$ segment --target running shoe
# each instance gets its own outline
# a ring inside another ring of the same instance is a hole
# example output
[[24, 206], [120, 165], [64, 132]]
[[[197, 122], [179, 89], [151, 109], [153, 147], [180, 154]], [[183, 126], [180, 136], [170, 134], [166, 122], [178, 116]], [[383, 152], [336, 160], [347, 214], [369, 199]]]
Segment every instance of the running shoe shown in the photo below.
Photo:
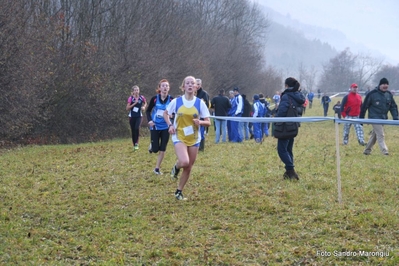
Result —
[[177, 164], [175, 164], [172, 169], [171, 174], [171, 176], [172, 180], [176, 180], [178, 179], [178, 175], [180, 171], [181, 170], [177, 168], [176, 165]]
[[153, 171], [154, 173], [158, 175], [162, 175], [164, 173], [160, 172], [161, 171], [157, 168], [156, 167]]
[[175, 198], [178, 200], [186, 200], [186, 197], [185, 199], [181, 191], [176, 191], [175, 194]]

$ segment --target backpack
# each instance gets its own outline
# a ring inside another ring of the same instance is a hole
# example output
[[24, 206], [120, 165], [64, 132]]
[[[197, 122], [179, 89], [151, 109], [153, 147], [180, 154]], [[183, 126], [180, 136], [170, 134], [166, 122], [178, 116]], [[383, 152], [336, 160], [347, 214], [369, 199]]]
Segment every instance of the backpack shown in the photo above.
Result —
[[[294, 138], [297, 136], [298, 132], [299, 123], [295, 122], [275, 122], [274, 125], [274, 130], [273, 135], [275, 138], [282, 139], [289, 139]], [[298, 117], [298, 113], [297, 108], [294, 104], [293, 106], [291, 99], [290, 100], [290, 105], [287, 112], [287, 116], [285, 117]]]

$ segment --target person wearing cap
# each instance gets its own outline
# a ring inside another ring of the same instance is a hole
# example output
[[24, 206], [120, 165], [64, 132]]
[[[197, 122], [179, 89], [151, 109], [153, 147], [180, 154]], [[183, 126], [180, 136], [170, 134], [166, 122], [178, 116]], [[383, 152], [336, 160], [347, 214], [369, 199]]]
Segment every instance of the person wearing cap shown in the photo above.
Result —
[[[368, 110], [368, 119], [388, 119], [388, 111], [390, 112], [394, 120], [398, 120], [398, 110], [397, 105], [391, 92], [388, 90], [389, 84], [388, 80], [386, 78], [382, 78], [376, 88], [368, 93], [363, 102], [359, 118], [364, 118], [367, 110]], [[389, 155], [388, 149], [385, 142], [385, 137], [383, 127], [383, 125], [379, 124], [372, 124], [373, 129], [369, 140], [363, 153], [366, 155], [370, 155], [373, 147], [376, 142], [378, 142], [379, 147], [383, 155]]]
[[[265, 105], [261, 102], [260, 101], [260, 96], [257, 94], [256, 93], [253, 97], [253, 117], [264, 117], [266, 108], [265, 109]], [[263, 128], [262, 130], [263, 123], [257, 123], [253, 122], [252, 124], [253, 128], [253, 135], [256, 143], [261, 143], [263, 138]]]
[[[359, 119], [360, 111], [362, 103], [362, 97], [358, 93], [358, 85], [354, 82], [350, 87], [350, 92], [343, 97], [340, 110], [343, 118], [352, 119]], [[364, 138], [364, 134], [362, 125], [358, 123], [355, 123], [354, 126], [358, 141], [359, 144], [363, 146], [365, 145]], [[343, 130], [343, 144], [346, 145], [348, 144], [351, 123], [345, 123]]]
[[[294, 78], [290, 77], [285, 80], [285, 90], [281, 95], [281, 99], [278, 107], [276, 117], [287, 117], [288, 110], [291, 105], [295, 105], [297, 109], [304, 104], [305, 100], [305, 96], [299, 91], [300, 83]], [[293, 153], [294, 137], [289, 139], [278, 139], [277, 144], [277, 148], [278, 154], [281, 160], [285, 165], [286, 172], [282, 175], [284, 179], [299, 180], [299, 176], [294, 169], [294, 157]]]
[[[244, 102], [243, 104], [243, 99], [239, 92], [239, 88], [235, 87], [233, 90], [234, 96], [235, 97], [231, 99], [232, 107], [229, 112], [230, 117], [231, 116], [238, 117], [242, 117]], [[230, 121], [230, 126], [229, 130], [231, 131], [229, 135], [231, 137], [228, 141], [235, 142], [242, 142], [243, 140], [243, 124], [237, 121]]]

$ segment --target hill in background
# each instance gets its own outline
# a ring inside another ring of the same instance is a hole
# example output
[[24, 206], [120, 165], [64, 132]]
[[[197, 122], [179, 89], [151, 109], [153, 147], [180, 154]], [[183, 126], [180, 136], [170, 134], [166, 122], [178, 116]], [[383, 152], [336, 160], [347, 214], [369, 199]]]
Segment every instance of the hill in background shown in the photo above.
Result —
[[272, 66], [278, 69], [291, 72], [297, 70], [300, 64], [308, 68], [313, 66], [320, 73], [322, 69], [322, 65], [327, 62], [341, 51], [349, 47], [352, 52], [357, 53], [366, 53], [376, 57], [383, 57], [379, 51], [372, 51], [363, 45], [351, 42], [343, 32], [334, 29], [305, 24], [295, 19], [291, 18], [290, 14], [283, 15], [266, 6], [259, 5], [271, 22], [271, 26], [266, 45], [265, 54], [266, 62], [268, 66]]
[[289, 27], [273, 22], [270, 28], [269, 38], [266, 45], [266, 61], [267, 65], [270, 65], [284, 71], [296, 71], [301, 64], [307, 67], [312, 67], [312, 66], [320, 72], [322, 69], [322, 65], [327, 62], [338, 53], [331, 45], [325, 42], [324, 43], [317, 39], [310, 40], [304, 36], [304, 34]]

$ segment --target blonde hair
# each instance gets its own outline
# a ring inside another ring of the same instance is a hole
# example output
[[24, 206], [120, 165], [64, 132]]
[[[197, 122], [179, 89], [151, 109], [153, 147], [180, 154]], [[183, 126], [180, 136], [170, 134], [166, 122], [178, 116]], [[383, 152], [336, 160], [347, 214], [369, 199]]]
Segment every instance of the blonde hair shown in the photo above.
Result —
[[132, 86], [132, 90], [133, 92], [135, 88], [139, 89], [139, 86], [138, 85], [134, 85]]
[[186, 76], [183, 81], [180, 87], [180, 88], [184, 93], [184, 85], [187, 78], [193, 78], [196, 84], [197, 82], [194, 76]]

